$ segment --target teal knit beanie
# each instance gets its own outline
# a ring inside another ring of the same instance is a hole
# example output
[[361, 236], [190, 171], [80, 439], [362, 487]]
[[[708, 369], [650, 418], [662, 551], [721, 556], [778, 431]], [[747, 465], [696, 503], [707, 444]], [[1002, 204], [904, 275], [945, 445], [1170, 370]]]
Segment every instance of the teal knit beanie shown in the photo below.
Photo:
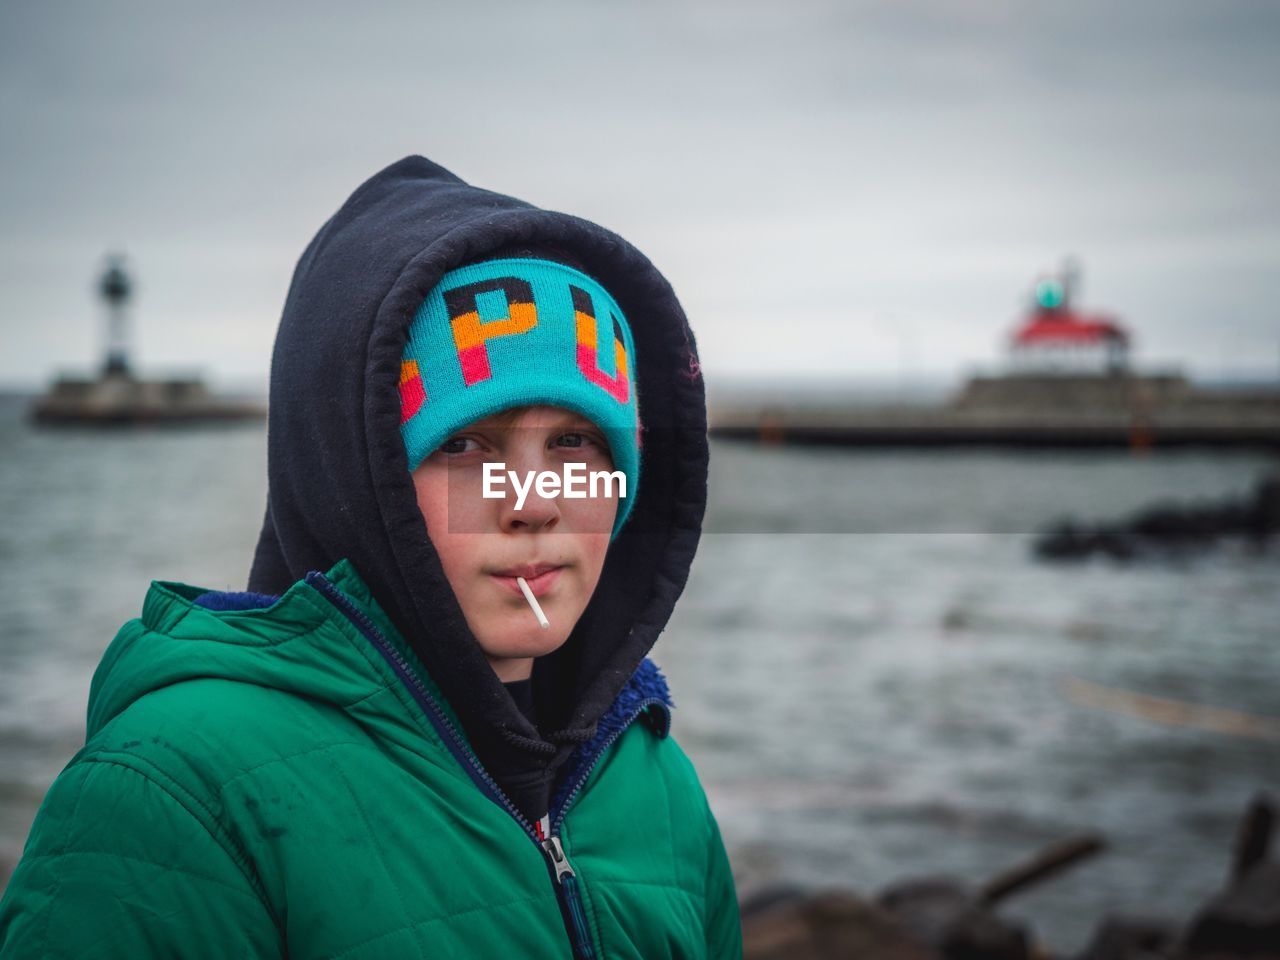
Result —
[[626, 497], [620, 499], [611, 538], [615, 538], [631, 512], [640, 477], [640, 442], [632, 334], [621, 309], [600, 283], [572, 267], [546, 259], [510, 258], [475, 263], [448, 272], [430, 292], [411, 321], [400, 374], [401, 430], [411, 471], [458, 429], [508, 408], [543, 404], [571, 409], [592, 421], [606, 435], [614, 465], [626, 478]]

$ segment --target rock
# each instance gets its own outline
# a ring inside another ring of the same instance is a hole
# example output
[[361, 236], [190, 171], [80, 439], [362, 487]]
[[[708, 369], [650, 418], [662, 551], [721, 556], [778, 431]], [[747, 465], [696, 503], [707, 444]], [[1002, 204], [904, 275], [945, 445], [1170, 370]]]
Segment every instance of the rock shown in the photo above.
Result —
[[913, 936], [950, 960], [1029, 960], [1029, 938], [1022, 927], [1003, 920], [979, 903], [978, 897], [963, 885], [946, 877], [927, 877], [911, 880], [891, 887], [882, 892], [879, 902]]
[[1253, 799], [1239, 827], [1234, 848], [1230, 877], [1227, 886], [1198, 912], [1187, 930], [1184, 945], [1186, 956], [1225, 955], [1280, 958], [1280, 862], [1268, 858], [1276, 815], [1273, 802], [1266, 794], [1260, 794]]
[[743, 916], [744, 960], [831, 960], [849, 958], [872, 960], [939, 960], [938, 953], [915, 940], [885, 911], [851, 893], [832, 890], [797, 898], [786, 895], [769, 906], [747, 910]]
[[1111, 916], [1104, 919], [1096, 929], [1090, 943], [1074, 960], [1163, 960], [1174, 956], [1177, 931], [1174, 925], [1165, 921], [1147, 918]]
[[1157, 550], [1172, 551], [1206, 548], [1226, 536], [1242, 537], [1257, 550], [1263, 547], [1280, 531], [1280, 475], [1267, 475], [1259, 481], [1250, 497], [1215, 504], [1160, 505], [1147, 509], [1127, 521], [1090, 527], [1070, 519], [1057, 522], [1040, 535], [1034, 545], [1036, 556], [1052, 560], [1082, 559], [1098, 553], [1119, 560], [1130, 560]]
[[1256, 866], [1208, 903], [1194, 919], [1187, 933], [1184, 945], [1185, 956], [1195, 956], [1228, 954], [1239, 957], [1280, 957], [1280, 863], [1266, 862]]

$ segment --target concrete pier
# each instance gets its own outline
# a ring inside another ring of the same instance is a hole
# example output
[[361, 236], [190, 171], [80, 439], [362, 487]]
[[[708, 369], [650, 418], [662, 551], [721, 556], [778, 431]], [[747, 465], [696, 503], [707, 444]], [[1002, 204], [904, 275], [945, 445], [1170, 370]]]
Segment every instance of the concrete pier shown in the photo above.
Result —
[[1001, 377], [975, 377], [949, 402], [935, 406], [856, 405], [824, 406], [785, 402], [714, 404], [708, 413], [711, 435], [767, 443], [876, 446], [1132, 447], [1217, 446], [1280, 448], [1280, 385], [1273, 389], [1212, 390], [1196, 387], [1176, 373], [1147, 376], [1123, 372], [1095, 374], [1012, 374]]
[[267, 413], [263, 404], [218, 397], [211, 394], [202, 380], [190, 378], [140, 380], [125, 372], [108, 372], [96, 379], [63, 377], [55, 381], [50, 390], [35, 401], [30, 410], [31, 419], [43, 425], [118, 426], [149, 424], [164, 424], [263, 419]]

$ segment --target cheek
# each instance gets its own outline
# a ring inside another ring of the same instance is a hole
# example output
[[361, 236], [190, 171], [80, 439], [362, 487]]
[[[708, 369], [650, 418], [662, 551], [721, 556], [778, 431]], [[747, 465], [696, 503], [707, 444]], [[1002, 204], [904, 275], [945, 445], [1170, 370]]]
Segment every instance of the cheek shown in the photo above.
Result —
[[413, 475], [418, 506], [425, 522], [428, 534], [446, 573], [452, 580], [455, 573], [467, 566], [474, 548], [465, 531], [465, 518], [459, 519], [456, 509], [450, 510], [449, 485], [449, 472], [447, 468], [423, 464]]
[[605, 527], [606, 532], [588, 534], [583, 536], [580, 541], [581, 545], [584, 569], [589, 575], [588, 593], [594, 592], [600, 576], [610, 543], [610, 533], [612, 522], [612, 513], [610, 515], [608, 523]]
[[611, 496], [585, 497], [581, 499], [563, 498], [559, 501], [561, 512], [566, 515], [568, 529], [594, 538], [603, 534], [604, 546], [600, 548], [600, 554], [607, 548], [609, 536], [612, 532], [620, 502], [616, 494]]
[[412, 473], [419, 509], [433, 538], [446, 532], [448, 528], [448, 471], [436, 469], [425, 463]]

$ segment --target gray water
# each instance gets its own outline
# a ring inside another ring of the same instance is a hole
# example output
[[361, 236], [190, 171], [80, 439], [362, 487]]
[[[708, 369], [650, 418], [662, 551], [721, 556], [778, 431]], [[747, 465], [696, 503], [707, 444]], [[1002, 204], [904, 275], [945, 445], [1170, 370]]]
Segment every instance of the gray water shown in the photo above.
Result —
[[[1091, 704], [1076, 681], [1254, 714], [1280, 716], [1280, 549], [1257, 557], [1230, 543], [1213, 553], [1126, 566], [1104, 561], [1057, 567], [1031, 557], [1031, 533], [1063, 513], [1104, 520], [1170, 497], [1188, 501], [1246, 493], [1275, 459], [1259, 453], [1186, 451], [1155, 454], [770, 450], [715, 443], [706, 534], [678, 612], [654, 651], [677, 701], [672, 730], [701, 772], [745, 894], [769, 882], [852, 887], [868, 894], [905, 876], [943, 872], [976, 883], [1045, 845], [1088, 829], [1106, 834], [1109, 852], [1005, 907], [1057, 950], [1078, 949], [1101, 914], [1113, 910], [1180, 917], [1214, 891], [1225, 874], [1235, 823], [1257, 789], [1280, 793], [1280, 741], [1168, 724]], [[8, 877], [46, 787], [83, 741], [84, 708], [91, 672], [119, 624], [137, 614], [150, 579], [178, 580], [221, 589], [243, 588], [265, 494], [265, 432], [259, 427], [139, 432], [35, 431], [21, 420], [22, 401], [0, 399], [0, 884]]]

